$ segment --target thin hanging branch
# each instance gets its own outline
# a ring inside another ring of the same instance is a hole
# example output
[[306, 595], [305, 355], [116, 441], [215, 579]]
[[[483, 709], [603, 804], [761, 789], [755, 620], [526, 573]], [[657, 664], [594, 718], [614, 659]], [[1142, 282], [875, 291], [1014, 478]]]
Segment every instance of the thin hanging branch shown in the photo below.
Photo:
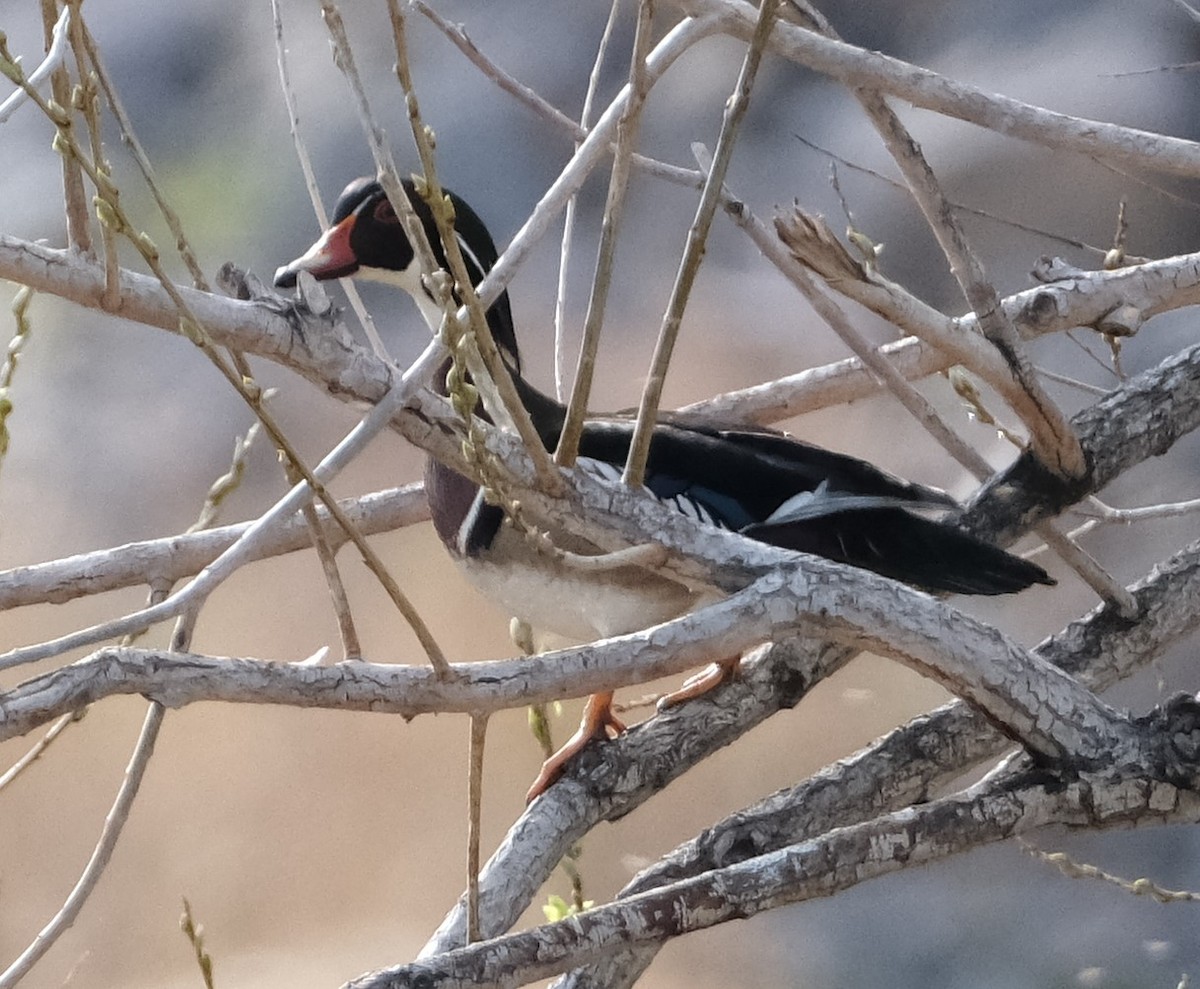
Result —
[[[554, 371], [556, 396], [561, 402], [566, 394], [566, 302], [569, 266], [578, 200], [578, 196], [572, 196], [566, 206], [560, 250], [559, 267], [555, 306], [555, 352]], [[575, 139], [575, 151], [591, 122], [595, 98], [599, 87], [600, 77], [620, 8], [620, 0], [611, 0], [609, 15], [602, 33], [589, 77], [579, 123], [581, 135]], [[634, 51], [638, 51], [639, 45], [635, 36]], [[556, 452], [556, 462], [565, 463]], [[615, 156], [619, 159], [621, 152], [619, 146]], [[644, 52], [639, 63], [644, 66]], [[570, 421], [570, 409], [566, 418]]]
[[654, 0], [639, 0], [638, 12], [628, 85], [630, 96], [617, 123], [617, 140], [603, 216], [595, 270], [584, 323], [584, 330], [571, 393], [555, 457], [556, 462], [564, 466], [574, 465], [586, 417], [615, 259], [617, 239], [623, 215], [633, 152], [637, 143], [643, 109], [651, 84], [646, 64], [651, 45], [654, 10]]
[[86, 866], [62, 907], [42, 929], [30, 945], [0, 975], [0, 989], [13, 989], [75, 921], [107, 865], [123, 830], [134, 801], [139, 791], [161, 727], [165, 711], [161, 704], [150, 703], [141, 732], [115, 799], [107, 815], [98, 841]]
[[[299, 114], [295, 95], [291, 82], [283, 31], [282, 8], [279, 0], [271, 0], [275, 35], [276, 61], [294, 149], [320, 230], [324, 232], [328, 227], [328, 216], [323, 203], [316, 178], [299, 125]], [[390, 361], [390, 356], [371, 315], [366, 308], [352, 278], [341, 278], [339, 284], [361, 325], [374, 353], [382, 359]]]
[[636, 487], [642, 484], [667, 371], [688, 299], [703, 257], [709, 231], [741, 124], [748, 109], [750, 96], [769, 34], [774, 23], [778, 0], [762, 0], [754, 32], [743, 61], [733, 93], [727, 102], [712, 164], [687, 238], [687, 243], [664, 315], [646, 383], [639, 406], [637, 420], [622, 478], [624, 483]]

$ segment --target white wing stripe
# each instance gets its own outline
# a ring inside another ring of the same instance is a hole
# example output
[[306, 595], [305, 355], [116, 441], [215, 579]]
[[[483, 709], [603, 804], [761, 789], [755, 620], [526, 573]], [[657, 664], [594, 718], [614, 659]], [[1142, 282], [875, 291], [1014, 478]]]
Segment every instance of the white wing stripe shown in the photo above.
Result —
[[[705, 505], [684, 494], [681, 494], [658, 500], [693, 520], [723, 528], [728, 528]], [[620, 483], [622, 470], [614, 464], [590, 458], [581, 457], [577, 462], [578, 468], [598, 479], [614, 483]], [[642, 488], [650, 494], [654, 493]]]

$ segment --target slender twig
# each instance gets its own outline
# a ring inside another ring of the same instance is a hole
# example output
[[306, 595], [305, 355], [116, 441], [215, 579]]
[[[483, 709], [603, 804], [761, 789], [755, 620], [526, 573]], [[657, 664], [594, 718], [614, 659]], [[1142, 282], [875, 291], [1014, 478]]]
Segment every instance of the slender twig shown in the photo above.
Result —
[[1176, 6], [1185, 12], [1192, 21], [1196, 23], [1200, 23], [1200, 11], [1197, 10], [1184, 0], [1173, 0]]
[[753, 35], [742, 64], [733, 94], [727, 102], [711, 168], [708, 173], [663, 319], [639, 407], [637, 420], [622, 478], [625, 484], [637, 487], [642, 483], [667, 371], [688, 299], [703, 257], [708, 235], [740, 127], [749, 105], [750, 95], [775, 17], [778, 0], [763, 0]]
[[0, 791], [7, 787], [25, 770], [35, 763], [71, 723], [77, 720], [82, 715], [82, 711], [69, 713], [61, 716], [30, 749], [0, 776]]
[[[60, 162], [68, 242], [71, 247], [85, 254], [91, 254], [92, 244], [87, 194], [79, 163], [65, 156]], [[77, 108], [73, 104], [70, 74], [65, 57], [54, 68], [51, 74], [51, 91], [54, 103], [64, 112], [58, 126], [64, 129], [74, 127], [74, 112]], [[53, 48], [56, 24], [63, 21], [63, 15], [58, 13], [56, 0], [41, 0], [44, 36], [47, 53]]]
[[[425, 16], [489, 79], [575, 142], [577, 148], [590, 135], [590, 129], [575, 121], [501, 67], [476, 46], [460, 25], [450, 24], [422, 0], [408, 0], [409, 4]], [[697, 171], [666, 163], [635, 152], [631, 156], [632, 166], [645, 173], [673, 183], [696, 189], [702, 188], [703, 176]]]
[[[469, 36], [461, 24], [452, 24], [440, 15], [438, 11], [422, 0], [408, 0], [408, 5], [423, 15], [475, 65], [489, 78], [496, 82], [500, 88], [534, 111], [538, 115], [573, 134], [575, 141], [581, 141], [587, 136], [586, 123], [577, 123], [530, 87], [523, 84], [502, 69], [480, 49]], [[612, 9], [608, 23], [612, 23]], [[605, 46], [602, 40], [601, 49]]]
[[[306, 145], [300, 132], [299, 114], [294, 90], [291, 83], [283, 31], [282, 8], [279, 0], [271, 0], [275, 34], [276, 60], [293, 146], [319, 227], [324, 232], [328, 226], [328, 215], [324, 206]], [[390, 361], [391, 357], [352, 278], [341, 278], [339, 284], [361, 325], [374, 353], [383, 360]]]
[[1008, 387], [1003, 394], [1029, 429], [1031, 445], [1038, 459], [1054, 472], [1075, 479], [1087, 470], [1079, 444], [1066, 419], [1041, 386], [1015, 330], [1000, 303], [998, 293], [988, 279], [938, 181], [915, 140], [878, 92], [860, 89], [855, 92], [906, 179], [912, 193], [947, 258], [954, 275], [978, 319], [984, 335], [1003, 356], [1017, 387]]
[[[526, 259], [533, 247], [547, 231], [572, 195], [577, 192], [598, 162], [609, 150], [621, 114], [630, 97], [630, 90], [627, 84], [609, 104], [569, 162], [561, 171], [479, 287], [479, 296], [484, 305], [490, 305], [508, 285], [514, 271]], [[718, 32], [720, 18], [715, 16], [683, 20], [665, 35], [646, 59], [647, 80], [652, 85], [685, 53], [701, 41]]]
[[468, 782], [468, 845], [467, 864], [468, 920], [467, 939], [468, 943], [480, 940], [479, 905], [479, 881], [483, 768], [487, 726], [490, 717], [486, 713], [470, 715], [470, 728]]
[[[376, 121], [363, 85], [340, 11], [332, 0], [321, 0], [322, 17], [330, 34], [335, 64], [343, 74], [354, 98], [357, 111], [375, 163], [379, 180], [414, 250], [420, 269], [427, 278], [432, 278], [439, 269], [423, 225], [418, 218], [401, 183], [392, 153], [385, 140], [384, 131]], [[431, 330], [436, 333], [439, 327], [431, 326]]]
[[1078, 335], [1068, 329], [1063, 335], [1088, 358], [1089, 362], [1104, 372], [1106, 376], [1110, 377], [1114, 380], [1119, 381], [1120, 377], [1114, 368], [1102, 358], [1096, 355]]
[[21, 355], [32, 334], [32, 322], [29, 317], [29, 309], [34, 293], [28, 286], [21, 286], [17, 291], [10, 306], [15, 322], [15, 331], [5, 349], [3, 361], [0, 365], [0, 467], [2, 467], [8, 451], [10, 440], [8, 420], [14, 408], [10, 393]]
[[1143, 877], [1135, 880], [1126, 879], [1104, 871], [1093, 865], [1076, 861], [1064, 852], [1047, 852], [1023, 839], [1018, 840], [1020, 847], [1034, 858], [1054, 867], [1066, 877], [1076, 879], [1097, 879], [1115, 886], [1134, 895], [1147, 896], [1161, 903], [1188, 902], [1200, 902], [1200, 892], [1188, 890], [1174, 890], [1163, 887]]
[[183, 913], [180, 919], [180, 928], [192, 947], [194, 956], [206, 989], [215, 989], [215, 984], [213, 978], [213, 959], [204, 946], [203, 930], [202, 925], [197, 924], [194, 919], [190, 903], [185, 896], [183, 900]]
[[[548, 492], [562, 493], [562, 482], [517, 392], [516, 387], [493, 339], [473, 280], [468, 272], [462, 249], [453, 227], [453, 208], [439, 181], [434, 158], [433, 133], [421, 120], [409, 63], [404, 17], [396, 0], [387, 0], [397, 57], [395, 70], [406, 98], [406, 105], [414, 139], [424, 171], [425, 197], [437, 226], [446, 259], [455, 282], [456, 292], [466, 311], [472, 336], [499, 402], [491, 401], [486, 390], [479, 393], [497, 422], [508, 422], [521, 439], [533, 462], [540, 486]], [[447, 306], [445, 326], [457, 336], [464, 327], [456, 313]], [[473, 372], [473, 383], [479, 389], [482, 378]], [[450, 339], [451, 351], [456, 352], [456, 339]], [[471, 348], [465, 348], [469, 360]]]
[[[1096, 247], [1085, 242], [1028, 224], [956, 201], [948, 201], [950, 206], [955, 210], [984, 220], [1027, 233], [1070, 247], [1090, 253], [1102, 258], [1108, 249]], [[794, 133], [793, 137], [808, 148], [846, 168], [861, 173], [900, 191], [909, 192], [907, 185], [876, 170], [849, 159], [798, 133]]]
[[1067, 375], [1052, 371], [1046, 368], [1038, 366], [1035, 369], [1039, 375], [1049, 380], [1076, 388], [1089, 394], [1099, 396], [1107, 393], [1108, 389], [1078, 379]]
[[[68, 28], [71, 16], [71, 7], [65, 6], [51, 32], [49, 48], [43, 60], [25, 77], [31, 87], [39, 88], [51, 74], [59, 68], [67, 57], [68, 45]], [[30, 99], [26, 89], [18, 88], [0, 104], [0, 124], [4, 124], [20, 106]]]
[[107, 815], [97, 843], [89, 860], [74, 887], [61, 908], [27, 947], [0, 976], [0, 989], [13, 989], [67, 929], [71, 927], [107, 865], [125, 824], [141, 784], [163, 721], [165, 707], [154, 701], [149, 706], [138, 741], [113, 804]]
[[[92, 159], [106, 176], [111, 177], [111, 166], [104, 154], [97, 89], [98, 73], [89, 67], [88, 33], [82, 15], [81, 0], [69, 0], [74, 11], [70, 27], [71, 41], [79, 83], [73, 95], [73, 103], [82, 114], [87, 124]], [[104, 224], [99, 224], [103, 258], [106, 274], [106, 289], [104, 300], [110, 308], [115, 305], [118, 295], [119, 270], [118, 239], [114, 231]], [[196, 288], [204, 288], [200, 283]]]
[[1175, 517], [1200, 511], [1200, 498], [1171, 503], [1166, 503], [1135, 508], [1119, 509], [1106, 505], [1095, 497], [1089, 500], [1092, 509], [1084, 507], [1077, 509], [1082, 515], [1094, 512], [1096, 521], [1103, 523], [1113, 523], [1128, 524], [1146, 520]]
[[[83, 629], [40, 644], [12, 650], [0, 656], [0, 670], [31, 662], [136, 630], [180, 615], [193, 601], [204, 598], [255, 553], [263, 534], [297, 511], [300, 505], [312, 497], [312, 480], [295, 487], [244, 531], [237, 541], [196, 577], [162, 603], [102, 624]], [[314, 477], [321, 486], [343, 469], [389, 422], [441, 360], [441, 349], [433, 341], [404, 375], [366, 416], [324, 459], [313, 471]], [[437, 669], [449, 672], [449, 666], [431, 638], [422, 642]], [[334, 517], [342, 514], [339, 508]]]
[[1075, 542], [1072, 534], [1060, 532], [1052, 521], [1043, 521], [1033, 528], [1035, 533], [1090, 587], [1105, 601], [1111, 603], [1122, 616], [1128, 619], [1137, 618], [1137, 602], [1126, 588], [1121, 584], [1088, 553]]
[[134, 130], [132, 122], [125, 110], [114, 83], [108, 73], [93, 37], [84, 24], [83, 37], [88, 57], [107, 102], [120, 131], [122, 140], [139, 169], [154, 200], [174, 239], [176, 248], [191, 277], [195, 288], [209, 292], [209, 285], [197, 258], [183, 229], [181, 220], [168, 201], [159, 184], [152, 165]]
[[[577, 194], [568, 200], [565, 210], [559, 260], [554, 319], [555, 333], [554, 379], [556, 397], [562, 402], [566, 393], [566, 304], [569, 264], [578, 200]], [[600, 76], [620, 8], [620, 0], [611, 0], [609, 14], [598, 45], [589, 76], [579, 123], [584, 134], [591, 123], [593, 106], [600, 80]], [[582, 140], [582, 135], [575, 137], [575, 152]], [[556, 460], [563, 464], [564, 458], [556, 452]], [[621, 151], [619, 139], [616, 155], [619, 160]], [[634, 51], [638, 52], [639, 44], [635, 37]], [[606, 206], [604, 219], [607, 224], [608, 211]], [[612, 178], [608, 194], [612, 197]], [[593, 295], [597, 285], [593, 281]], [[640, 64], [644, 65], [644, 52]], [[642, 23], [639, 16], [638, 30]]]
[[[326, 584], [338, 626], [343, 649], [343, 660], [361, 659], [363, 654], [347, 592], [336, 559], [336, 553], [321, 523], [315, 504], [309, 500], [301, 506], [300, 510], [308, 529]], [[300, 483], [300, 477], [288, 469], [288, 482], [293, 485]]]
[[615, 258], [616, 246], [627, 192], [632, 153], [637, 143], [643, 108], [651, 86], [645, 62], [651, 47], [654, 11], [654, 0], [639, 0], [636, 29], [627, 87], [630, 94], [617, 123], [617, 139], [604, 211], [596, 263], [572, 389], [555, 457], [559, 465], [570, 466], [574, 464], [586, 416]]

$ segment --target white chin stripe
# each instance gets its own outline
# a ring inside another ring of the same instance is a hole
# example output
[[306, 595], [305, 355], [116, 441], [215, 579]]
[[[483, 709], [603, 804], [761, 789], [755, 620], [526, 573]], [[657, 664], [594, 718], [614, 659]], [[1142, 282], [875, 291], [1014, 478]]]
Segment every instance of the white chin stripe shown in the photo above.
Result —
[[356, 273], [356, 277], [402, 289], [413, 299], [430, 331], [435, 334], [440, 331], [444, 314], [441, 308], [432, 299], [422, 283], [418, 265], [414, 260], [405, 270], [396, 270], [362, 266]]

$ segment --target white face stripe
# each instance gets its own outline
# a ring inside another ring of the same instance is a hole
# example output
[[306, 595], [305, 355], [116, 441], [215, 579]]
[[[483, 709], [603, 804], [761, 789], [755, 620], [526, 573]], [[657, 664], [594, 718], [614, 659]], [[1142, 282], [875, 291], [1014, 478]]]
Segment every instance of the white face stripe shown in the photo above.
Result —
[[461, 250], [464, 255], [474, 266], [477, 272], [479, 272], [481, 277], [487, 274], [487, 270], [477, 255], [458, 230], [455, 230], [455, 237]]

